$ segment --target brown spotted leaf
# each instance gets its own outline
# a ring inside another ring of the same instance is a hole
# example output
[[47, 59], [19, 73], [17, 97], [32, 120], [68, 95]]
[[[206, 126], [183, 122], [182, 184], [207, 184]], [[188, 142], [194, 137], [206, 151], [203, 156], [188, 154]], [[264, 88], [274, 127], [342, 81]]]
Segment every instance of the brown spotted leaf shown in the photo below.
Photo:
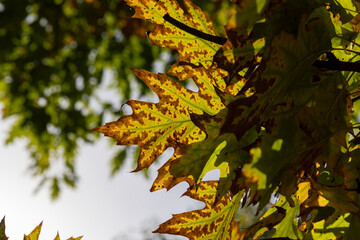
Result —
[[230, 240], [233, 233], [232, 229], [233, 227], [233, 218], [239, 206], [243, 192], [240, 192], [231, 199], [228, 194], [224, 196], [218, 201], [215, 204], [218, 182], [216, 181], [209, 181], [200, 183], [197, 187], [187, 191], [185, 195], [197, 200], [205, 202], [205, 208], [189, 212], [173, 215], [173, 218], [162, 224], [159, 227], [155, 232], [160, 233], [165, 233], [185, 236], [192, 240], [196, 239], [207, 240], [225, 240], [229, 239]]
[[[229, 74], [224, 70], [215, 66], [215, 65], [208, 69], [204, 67], [198, 67], [194, 68], [189, 65], [182, 65], [180, 66], [172, 67], [172, 69], [168, 71], [168, 74], [173, 75], [177, 77], [182, 81], [186, 80], [190, 78], [193, 78], [197, 85], [202, 88], [203, 91], [210, 93], [215, 93], [215, 89], [214, 86], [221, 91], [225, 91], [226, 87], [227, 87], [226, 83], [224, 79]], [[219, 96], [212, 94], [213, 100], [217, 100]]]
[[149, 37], [152, 43], [152, 44], [177, 50], [180, 55], [179, 61], [184, 62], [188, 62], [197, 65], [201, 64], [209, 68], [212, 63], [213, 57], [222, 44], [219, 44], [194, 35], [191, 31], [183, 31], [180, 26], [175, 26], [171, 21], [164, 19], [165, 15], [186, 26], [216, 38], [217, 34], [211, 22], [206, 14], [197, 6], [188, 0], [183, 1], [187, 11], [187, 13], [185, 13], [176, 0], [126, 0], [127, 3], [135, 9], [135, 14], [133, 17], [152, 21], [154, 24], [154, 28]]
[[[187, 89], [164, 74], [157, 74], [148, 72], [144, 70], [133, 70], [135, 74], [147, 84], [159, 97], [159, 103], [150, 103], [131, 100], [126, 103], [133, 109], [133, 115], [123, 116], [118, 120], [97, 128], [93, 129], [117, 140], [118, 144], [125, 145], [136, 144], [142, 148], [138, 159], [138, 165], [135, 172], [148, 167], [169, 147], [173, 147], [176, 149], [181, 145], [187, 145], [204, 140], [206, 135], [201, 129], [194, 124], [191, 118], [191, 114], [201, 115], [205, 113], [209, 115], [214, 115], [225, 107], [216, 93], [213, 85], [209, 84], [211, 80], [209, 76], [201, 72], [203, 68], [197, 68], [197, 70], [184, 68], [184, 71], [189, 71], [199, 89], [198, 93]], [[201, 78], [195, 74], [196, 71], [200, 71]]]
[[188, 146], [180, 147], [176, 153], [158, 170], [158, 175], [154, 182], [151, 190], [153, 191], [165, 188], [168, 190], [174, 186], [179, 182], [183, 181], [187, 181], [190, 187], [201, 180], [199, 178], [216, 147], [222, 142], [226, 140], [226, 136], [222, 136], [222, 138], [218, 140], [220, 127], [224, 117], [224, 111], [220, 112], [215, 117], [210, 119], [204, 119], [200, 122], [203, 130], [206, 132], [207, 136], [206, 140]]
[[[39, 236], [41, 231], [42, 223], [41, 223], [28, 235], [24, 235], [24, 240], [38, 240], [39, 238]], [[72, 237], [66, 240], [80, 240], [83, 238], [81, 237], [74, 238]], [[60, 240], [60, 239], [58, 232], [54, 240]]]
[[[169, 190], [178, 183], [186, 180], [191, 188], [195, 183], [199, 183], [207, 173], [215, 169], [220, 170], [219, 188], [218, 197], [222, 197], [224, 194], [228, 193], [231, 183], [235, 176], [234, 171], [238, 169], [239, 165], [245, 163], [249, 158], [248, 153], [240, 148], [248, 145], [253, 142], [254, 138], [252, 138], [247, 135], [239, 143], [233, 134], [220, 134], [220, 129], [226, 114], [225, 109], [212, 118], [206, 118], [198, 120], [198, 125], [206, 132], [207, 136], [206, 140], [186, 146], [181, 146], [179, 150], [158, 170], [158, 175], [150, 191], [155, 191], [165, 188]], [[255, 139], [258, 133], [255, 133]]]
[[151, 192], [159, 190], [166, 188], [168, 190], [170, 189], [179, 183], [183, 181], [184, 181], [188, 182], [190, 186], [194, 185], [195, 183], [194, 177], [190, 175], [176, 178], [170, 171], [170, 168], [174, 162], [180, 159], [182, 155], [180, 149], [176, 149], [176, 151], [173, 155], [163, 166], [158, 169], [158, 175], [156, 179], [154, 181], [152, 186], [150, 190]]
[[4, 216], [0, 223], [0, 240], [8, 240], [8, 238], [5, 233], [5, 218]]

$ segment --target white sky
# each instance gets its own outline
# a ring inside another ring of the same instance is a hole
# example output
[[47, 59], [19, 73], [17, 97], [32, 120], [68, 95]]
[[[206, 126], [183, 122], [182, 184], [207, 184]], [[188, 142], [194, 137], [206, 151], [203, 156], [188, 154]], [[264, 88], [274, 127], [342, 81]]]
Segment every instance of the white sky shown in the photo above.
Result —
[[[58, 230], [62, 240], [74, 236], [84, 236], [82, 240], [144, 239], [136, 234], [142, 231], [142, 228], [147, 228], [148, 234], [157, 228], [158, 224], [170, 218], [172, 213], [180, 213], [203, 205], [186, 197], [180, 198], [188, 185], [183, 182], [168, 192], [164, 190], [151, 193], [149, 191], [157, 169], [166, 159], [162, 159], [156, 168], [152, 168], [153, 173], [151, 179], [147, 180], [139, 173], [129, 173], [132, 169], [131, 164], [127, 164], [114, 178], [110, 177], [109, 161], [113, 153], [111, 149], [117, 146], [109, 146], [107, 139], [103, 137], [94, 145], [85, 145], [81, 147], [77, 160], [77, 169], [80, 179], [78, 186], [74, 191], [64, 187], [59, 201], [50, 201], [49, 192], [47, 188], [34, 195], [34, 191], [39, 180], [31, 177], [27, 169], [31, 162], [26, 151], [25, 142], [20, 140], [9, 146], [4, 146], [3, 144], [10, 121], [0, 120], [0, 153], [1, 157], [0, 174], [0, 218], [6, 215], [6, 234], [11, 239], [22, 239], [24, 233], [28, 234], [43, 220], [42, 232], [39, 240], [53, 240]], [[187, 239], [176, 235], [173, 239]]]

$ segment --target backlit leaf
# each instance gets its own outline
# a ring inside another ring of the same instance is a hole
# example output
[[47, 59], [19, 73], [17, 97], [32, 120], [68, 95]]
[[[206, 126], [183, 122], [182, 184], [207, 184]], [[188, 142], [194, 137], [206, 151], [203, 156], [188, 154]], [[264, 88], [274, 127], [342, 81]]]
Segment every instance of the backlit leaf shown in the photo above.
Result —
[[[254, 186], [253, 193], [255, 198], [259, 197], [258, 194], [262, 196], [260, 207], [261, 208], [268, 202], [272, 193], [281, 180], [284, 186], [279, 190], [289, 198], [296, 191], [296, 174], [291, 173], [292, 168], [295, 172], [302, 164], [306, 164], [306, 160], [303, 158], [295, 158], [297, 157], [296, 153], [303, 151], [306, 147], [304, 139], [296, 122], [287, 118], [280, 118], [278, 123], [279, 129], [278, 128], [276, 137], [272, 137], [267, 134], [264, 135], [261, 147], [254, 148], [249, 151], [252, 156], [252, 162], [243, 165], [243, 173], [246, 177], [248, 182], [252, 182], [256, 183], [256, 187]], [[291, 134], [298, 131], [297, 135]], [[255, 193], [256, 188], [258, 192], [256, 195]], [[296, 144], [296, 148], [292, 147]]]
[[24, 240], [38, 240], [39, 238], [40, 233], [41, 231], [42, 223], [41, 223], [28, 235], [24, 235]]
[[309, 198], [309, 194], [310, 188], [311, 187], [310, 182], [303, 182], [299, 183], [297, 187], [298, 187], [296, 193], [296, 199], [300, 201], [300, 203], [302, 203]]
[[313, 229], [305, 235], [304, 239], [306, 240], [311, 239], [322, 240], [335, 239], [341, 237], [345, 237], [346, 233], [345, 229], [346, 229], [350, 226], [350, 222], [346, 219], [350, 217], [350, 213], [345, 213], [341, 211], [336, 211], [335, 213], [331, 215], [328, 219], [326, 219], [313, 223]]
[[[136, 171], [150, 166], [155, 159], [169, 147], [174, 147], [174, 154], [159, 170], [151, 190], [168, 189], [185, 180], [190, 185], [185, 195], [205, 203], [205, 208], [176, 215], [160, 226], [156, 232], [180, 235], [193, 239], [255, 239], [259, 238], [324, 239], [346, 238], [357, 233], [360, 211], [359, 196], [359, 153], [357, 115], [359, 108], [359, 93], [357, 69], [348, 70], [347, 66], [358, 67], [357, 62], [360, 52], [358, 48], [359, 3], [350, 0], [328, 1], [234, 1], [239, 8], [229, 7], [229, 20], [226, 26], [227, 39], [219, 38], [206, 15], [188, 0], [179, 1], [149, 0], [126, 0], [135, 10], [134, 17], [149, 20], [154, 23], [154, 29], [148, 36], [153, 44], [178, 50], [180, 57], [167, 73], [182, 81], [192, 79], [200, 90], [190, 91], [166, 75], [151, 73], [141, 70], [132, 70], [159, 96], [159, 103], [148, 103], [137, 101], [128, 101], [134, 113], [95, 129], [115, 139], [122, 145], [137, 144], [141, 149]], [[207, 173], [216, 169], [220, 171], [219, 181], [202, 181]], [[250, 221], [238, 222], [251, 207]], [[348, 61], [352, 64], [344, 67], [340, 61]]]
[[197, 65], [201, 64], [204, 66], [209, 67], [212, 63], [213, 56], [220, 47], [219, 44], [200, 38], [175, 26], [163, 18], [167, 14], [173, 18], [189, 27], [210, 35], [217, 36], [217, 34], [211, 22], [205, 13], [198, 7], [188, 0], [184, 0], [184, 4], [188, 13], [185, 13], [176, 0], [172, 0], [168, 1], [164, 0], [127, 0], [125, 1], [135, 9], [135, 15], [132, 17], [149, 20], [154, 23], [154, 30], [150, 33], [149, 38], [153, 44], [178, 50], [180, 55], [179, 62], [187, 62]]
[[228, 193], [232, 181], [235, 177], [234, 171], [237, 170], [239, 165], [245, 163], [249, 158], [248, 153], [240, 148], [251, 143], [254, 139], [250, 138], [250, 143], [248, 143], [248, 139], [243, 139], [239, 143], [234, 134], [219, 134], [221, 125], [222, 124], [225, 112], [220, 112], [215, 117], [208, 120], [199, 121], [207, 134], [207, 138], [201, 142], [182, 147], [181, 152], [177, 157], [173, 157], [159, 169], [159, 175], [155, 180], [151, 191], [165, 188], [169, 189], [181, 181], [187, 181], [191, 187], [192, 186], [199, 183], [206, 174], [212, 170], [216, 169], [220, 170], [219, 188], [218, 197], [221, 197], [227, 193]]
[[172, 164], [172, 162], [177, 160], [178, 159], [182, 156], [180, 153], [175, 152], [173, 156], [160, 168], [158, 170], [158, 175], [156, 179], [155, 179], [151, 188], [150, 191], [155, 191], [160, 190], [165, 188], [168, 190], [170, 189], [180, 182], [185, 181], [192, 185], [195, 183], [194, 178], [191, 176], [182, 176], [178, 178], [175, 178], [173, 174], [170, 172], [170, 168]]
[[298, 220], [297, 218], [300, 211], [300, 205], [298, 201], [293, 198], [293, 199], [295, 203], [295, 207], [291, 207], [289, 202], [287, 202], [285, 197], [281, 195], [275, 206], [278, 206], [286, 210], [286, 215], [283, 220], [273, 227], [277, 230], [273, 236], [274, 237], [286, 237], [292, 239], [301, 239], [303, 236], [302, 232], [298, 229]]
[[[126, 145], [137, 144], [142, 148], [138, 160], [138, 165], [135, 172], [148, 167], [169, 147], [179, 148], [180, 145], [187, 145], [204, 140], [206, 135], [201, 129], [194, 124], [191, 118], [191, 114], [203, 114], [214, 115], [224, 107], [209, 80], [208, 76], [201, 72], [202, 78], [198, 77], [194, 75], [195, 70], [189, 73], [193, 78], [199, 89], [196, 93], [187, 89], [164, 74], [158, 74], [152, 73], [142, 70], [133, 70], [135, 74], [145, 82], [159, 97], [159, 103], [149, 103], [131, 100], [126, 103], [133, 109], [133, 115], [123, 116], [119, 120], [107, 124], [93, 130], [101, 132], [108, 136], [115, 138], [119, 144]], [[203, 69], [199, 67], [199, 72]]]
[[203, 92], [207, 93], [207, 96], [204, 97], [205, 99], [210, 98], [214, 101], [216, 101], [220, 98], [215, 94], [215, 87], [223, 92], [227, 86], [226, 87], [225, 77], [229, 74], [225, 70], [212, 66], [211, 68], [207, 69], [203, 67], [198, 67], [194, 68], [189, 65], [183, 65], [181, 66], [177, 66], [168, 71], [168, 74], [176, 76], [182, 81], [191, 78], [195, 79], [197, 85], [201, 86]]
[[233, 233], [232, 229], [233, 225], [233, 218], [239, 206], [242, 195], [242, 192], [237, 194], [231, 200], [229, 195], [223, 196], [219, 201], [215, 203], [216, 191], [218, 183], [214, 181], [209, 181], [207, 182], [201, 182], [198, 187], [187, 191], [185, 195], [197, 200], [205, 202], [205, 206], [203, 209], [174, 215], [171, 219], [161, 225], [155, 232], [160, 233], [165, 233], [185, 236], [191, 240], [198, 239], [206, 240], [226, 239], [230, 240]]

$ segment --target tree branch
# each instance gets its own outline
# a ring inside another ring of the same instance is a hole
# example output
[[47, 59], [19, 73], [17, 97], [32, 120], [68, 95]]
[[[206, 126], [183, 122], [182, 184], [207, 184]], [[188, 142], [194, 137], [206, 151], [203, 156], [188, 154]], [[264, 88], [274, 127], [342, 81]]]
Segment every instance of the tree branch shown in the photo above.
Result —
[[314, 66], [318, 68], [324, 68], [328, 70], [348, 71], [355, 72], [360, 72], [360, 62], [345, 62], [334, 59], [336, 60], [332, 60], [324, 61], [316, 60], [313, 65]]

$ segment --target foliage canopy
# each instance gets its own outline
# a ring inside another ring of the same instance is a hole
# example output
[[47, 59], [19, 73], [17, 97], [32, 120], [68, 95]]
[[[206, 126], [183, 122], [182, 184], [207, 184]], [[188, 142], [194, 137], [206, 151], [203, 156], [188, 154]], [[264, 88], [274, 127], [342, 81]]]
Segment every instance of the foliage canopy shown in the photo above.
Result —
[[[75, 188], [78, 178], [76, 168], [76, 157], [79, 144], [94, 142], [96, 136], [88, 131], [119, 114], [120, 103], [129, 98], [146, 96], [150, 91], [144, 83], [133, 76], [130, 67], [144, 69], [150, 71], [163, 71], [175, 61], [176, 51], [170, 51], [150, 44], [146, 37], [146, 30], [151, 27], [151, 23], [130, 17], [133, 12], [123, 0], [100, 1], [96, 0], [77, 1], [73, 0], [58, 0], [54, 1], [40, 0], [1, 0], [0, 5], [0, 96], [1, 118], [10, 120], [11, 124], [5, 143], [10, 144], [20, 138], [25, 139], [32, 159], [30, 171], [41, 180], [41, 185], [50, 185], [52, 197], [56, 198], [64, 185]], [[217, 26], [225, 25], [227, 2], [202, 1], [200, 6], [212, 15]], [[112, 174], [115, 174], [120, 168], [129, 151], [121, 147], [111, 161]], [[63, 169], [54, 173], [54, 165]], [[117, 97], [107, 98], [103, 95], [112, 95]], [[169, 56], [166, 63], [162, 56]]]
[[[125, 0], [136, 11], [132, 17], [151, 21], [154, 26], [148, 37], [152, 44], [178, 51], [179, 58], [166, 73], [152, 73], [147, 63], [134, 61], [128, 55], [122, 63], [126, 47], [133, 44], [130, 56], [148, 54], [150, 48], [139, 50], [138, 39], [118, 43], [116, 30], [126, 31], [111, 13], [121, 10], [117, 1], [74, 1], [68, 0], [46, 3], [34, 1], [26, 8], [16, 7], [23, 1], [3, 1], [6, 15], [1, 17], [0, 42], [6, 47], [1, 49], [1, 76], [0, 89], [4, 117], [21, 115], [10, 132], [9, 141], [21, 136], [27, 136], [35, 162], [35, 173], [43, 173], [48, 168], [51, 154], [64, 156], [67, 172], [63, 176], [64, 181], [73, 186], [76, 179], [73, 161], [77, 139], [91, 140], [86, 129], [99, 122], [105, 112], [97, 113], [87, 106], [89, 96], [94, 94], [93, 86], [98, 84], [104, 66], [115, 65], [125, 79], [132, 73], [126, 70], [132, 63], [132, 72], [159, 96], [158, 104], [134, 100], [127, 101], [134, 113], [93, 129], [115, 139], [119, 145], [139, 145], [140, 151], [135, 172], [147, 168], [169, 147], [174, 148], [174, 154], [159, 170], [151, 190], [169, 189], [184, 180], [190, 185], [185, 195], [205, 203], [204, 209], [178, 214], [158, 227], [155, 232], [182, 235], [191, 239], [241, 239], [264, 238], [313, 239], [356, 239], [360, 234], [360, 177], [359, 124], [357, 120], [359, 105], [360, 2], [356, 0], [234, 0], [226, 10], [230, 15], [221, 37], [205, 12], [189, 0]], [[246, 224], [242, 220], [245, 209], [255, 205], [254, 221]], [[202, 181], [203, 177], [215, 168], [220, 170], [219, 181]], [[183, 83], [192, 78], [199, 91], [188, 90]], [[24, 239], [37, 239], [40, 232], [40, 225]], [[129, 81], [121, 82], [124, 97], [128, 97]], [[0, 239], [6, 239], [4, 220], [0, 224]], [[99, 25], [93, 14], [100, 14], [105, 21]], [[152, 52], [149, 63], [158, 57], [159, 52]], [[90, 13], [84, 18], [75, 18], [79, 12]], [[120, 53], [108, 55], [109, 49]], [[67, 118], [70, 113], [79, 117]], [[44, 11], [44, 6], [55, 11]], [[74, 56], [68, 52], [78, 51]], [[58, 181], [54, 178], [55, 189]], [[40, 55], [41, 60], [33, 60]]]
[[[360, 3], [355, 0], [327, 1], [263, 0], [250, 0], [236, 1], [228, 10], [233, 14], [225, 26], [226, 38], [219, 37], [205, 12], [188, 0], [181, 1], [182, 5], [174, 0], [126, 0], [136, 10], [133, 17], [152, 21], [154, 28], [148, 36], [152, 44], [177, 50], [180, 57], [165, 74], [133, 69], [134, 73], [150, 87], [159, 97], [158, 104], [131, 100], [126, 103], [133, 109], [133, 113], [94, 129], [117, 140], [120, 145], [137, 145], [141, 148], [136, 171], [149, 167], [168, 147], [174, 148], [174, 154], [159, 170], [151, 190], [168, 189], [184, 180], [190, 185], [186, 195], [205, 203], [204, 209], [178, 214], [160, 226], [155, 232], [183, 235], [191, 239], [251, 239], [261, 237], [300, 239], [355, 239], [359, 234], [360, 203], [359, 198], [359, 140], [357, 116], [359, 109], [359, 59], [360, 41], [358, 36]], [[237, 221], [242, 210], [249, 205], [256, 205], [258, 210], [269, 208], [259, 219], [246, 227]], [[205, 174], [214, 169], [220, 169], [219, 181], [201, 181]], [[191, 78], [199, 88], [196, 93], [178, 83]]]

